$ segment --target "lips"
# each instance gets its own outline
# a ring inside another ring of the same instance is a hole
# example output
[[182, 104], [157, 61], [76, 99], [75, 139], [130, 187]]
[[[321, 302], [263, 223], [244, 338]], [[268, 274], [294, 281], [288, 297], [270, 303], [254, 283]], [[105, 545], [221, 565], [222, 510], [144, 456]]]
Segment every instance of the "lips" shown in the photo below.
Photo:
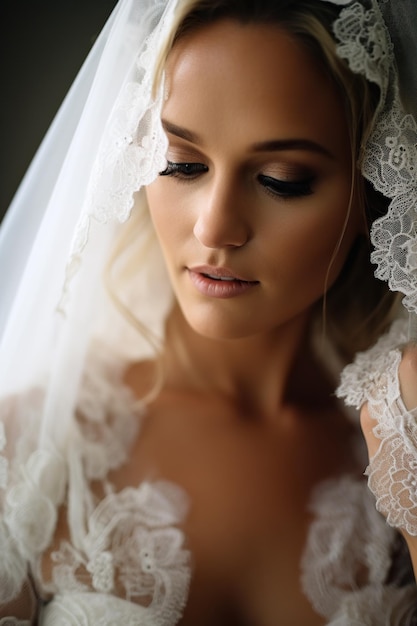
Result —
[[239, 281], [241, 282], [258, 284], [259, 281], [255, 281], [243, 276], [228, 268], [222, 267], [212, 266], [208, 266], [204, 265], [189, 268], [189, 271], [202, 275], [210, 279], [220, 281]]
[[232, 277], [220, 276], [216, 276], [204, 273], [203, 274], [204, 276], [213, 280], [224, 281], [232, 281], [237, 280], [236, 278]]
[[204, 296], [212, 298], [232, 298], [243, 294], [251, 290], [259, 284], [259, 281], [248, 280], [230, 269], [221, 267], [203, 266], [188, 268], [188, 274], [191, 282], [198, 292]]

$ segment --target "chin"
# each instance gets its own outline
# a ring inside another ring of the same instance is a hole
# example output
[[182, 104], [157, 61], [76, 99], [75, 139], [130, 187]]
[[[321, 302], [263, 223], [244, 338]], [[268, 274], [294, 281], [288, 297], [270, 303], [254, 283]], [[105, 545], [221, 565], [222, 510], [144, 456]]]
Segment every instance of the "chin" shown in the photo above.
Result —
[[202, 326], [198, 325], [190, 325], [193, 331], [198, 335], [206, 339], [214, 341], [222, 341], [237, 340], [247, 338], [257, 333], [250, 332], [240, 332], [239, 329], [222, 326], [217, 326], [213, 327], [213, 325], [209, 326], [205, 325]]
[[193, 314], [189, 312], [183, 312], [184, 319], [189, 328], [195, 333], [200, 336], [215, 341], [221, 341], [245, 339], [265, 332], [269, 332], [272, 328], [264, 326], [259, 327], [259, 324], [254, 324], [254, 320], [240, 319], [228, 312], [222, 314], [218, 312], [207, 314]]

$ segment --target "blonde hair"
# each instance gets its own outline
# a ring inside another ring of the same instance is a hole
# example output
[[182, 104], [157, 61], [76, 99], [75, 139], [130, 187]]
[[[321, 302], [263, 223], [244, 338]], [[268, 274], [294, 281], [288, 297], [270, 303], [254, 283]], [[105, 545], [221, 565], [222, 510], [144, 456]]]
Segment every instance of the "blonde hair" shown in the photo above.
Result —
[[[341, 8], [318, 0], [182, 0], [178, 6], [172, 28], [160, 51], [155, 76], [154, 88], [159, 87], [169, 53], [178, 41], [197, 30], [222, 19], [234, 19], [244, 24], [259, 23], [275, 24], [294, 36], [307, 47], [333, 81], [341, 95], [350, 133], [353, 177], [350, 208], [357, 202], [362, 206], [365, 232], [374, 219], [387, 209], [388, 201], [372, 190], [360, 173], [363, 151], [372, 128], [379, 97], [378, 89], [361, 75], [353, 73], [338, 55], [331, 27]], [[369, 259], [370, 253], [369, 237], [364, 235], [358, 237], [339, 276], [328, 291], [327, 279], [324, 287], [325, 297], [316, 305], [316, 316], [325, 321], [326, 332], [341, 357], [349, 362], [356, 352], [370, 346], [386, 328], [392, 319], [398, 297], [390, 292], [386, 284], [376, 279]], [[337, 247], [341, 245], [343, 231]]]

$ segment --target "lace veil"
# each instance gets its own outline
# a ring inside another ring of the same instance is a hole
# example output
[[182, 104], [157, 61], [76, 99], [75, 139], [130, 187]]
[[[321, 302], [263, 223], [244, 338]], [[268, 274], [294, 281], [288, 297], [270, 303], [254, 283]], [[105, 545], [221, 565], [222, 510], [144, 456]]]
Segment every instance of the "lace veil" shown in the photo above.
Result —
[[[159, 120], [164, 96], [164, 80], [154, 93], [154, 77], [159, 51], [170, 34], [180, 0], [120, 0], [95, 44], [36, 155], [0, 229], [0, 397], [10, 397], [39, 386], [46, 390], [42, 403], [41, 427], [36, 434], [40, 448], [61, 451], [72, 434], [73, 416], [87, 348], [97, 335], [131, 358], [138, 358], [150, 351], [132, 332], [127, 341], [128, 324], [118, 315], [102, 281], [115, 240], [124, 232], [130, 214], [139, 226], [138, 246], [143, 251], [132, 281], [138, 315], [155, 336], [161, 336], [163, 318], [172, 296], [139, 189], [152, 181], [165, 166], [166, 139]], [[417, 313], [417, 124], [417, 86], [415, 69], [417, 4], [412, 0], [321, 0], [341, 7], [334, 29], [339, 55], [356, 71], [378, 85], [381, 95], [376, 123], [362, 153], [362, 172], [380, 192], [392, 200], [387, 213], [372, 225], [373, 261], [376, 265], [376, 276], [404, 294], [404, 306], [411, 312]], [[6, 463], [0, 464], [0, 487], [7, 485], [7, 468]], [[0, 452], [6, 443], [0, 427]]]
[[[153, 180], [165, 165], [166, 140], [160, 124], [160, 111], [163, 95], [163, 86], [153, 95], [154, 67], [157, 61], [157, 43], [165, 38], [172, 22], [176, 1], [122, 0], [112, 13], [53, 122], [6, 215], [0, 233], [0, 394], [6, 396], [40, 384], [47, 389], [44, 410], [44, 429], [40, 436], [62, 441], [67, 437], [86, 350], [94, 330], [102, 324], [109, 341], [113, 325], [103, 321], [104, 311], [110, 308], [110, 301], [102, 286], [103, 271], [121, 224], [127, 220], [134, 205], [141, 205], [140, 188]], [[147, 275], [138, 277], [138, 283], [147, 283], [151, 279]], [[159, 283], [164, 280], [160, 267], [155, 270]], [[143, 223], [142, 238], [147, 239], [147, 225]], [[151, 249], [149, 259], [156, 258]], [[144, 311], [145, 320], [152, 317]]]

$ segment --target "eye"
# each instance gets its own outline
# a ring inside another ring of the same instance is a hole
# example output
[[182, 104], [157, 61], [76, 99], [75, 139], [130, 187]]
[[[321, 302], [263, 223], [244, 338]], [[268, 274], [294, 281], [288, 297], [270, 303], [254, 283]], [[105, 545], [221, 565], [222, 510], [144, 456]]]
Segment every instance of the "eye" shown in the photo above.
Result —
[[177, 163], [168, 161], [166, 169], [158, 174], [161, 176], [169, 176], [179, 178], [183, 180], [192, 180], [196, 178], [200, 175], [208, 171], [208, 167], [201, 163], [187, 163], [189, 162]]
[[300, 180], [289, 180], [287, 181], [278, 179], [265, 175], [258, 175], [258, 180], [268, 193], [276, 197], [285, 198], [289, 198], [306, 196], [312, 194], [312, 187], [313, 177]]

